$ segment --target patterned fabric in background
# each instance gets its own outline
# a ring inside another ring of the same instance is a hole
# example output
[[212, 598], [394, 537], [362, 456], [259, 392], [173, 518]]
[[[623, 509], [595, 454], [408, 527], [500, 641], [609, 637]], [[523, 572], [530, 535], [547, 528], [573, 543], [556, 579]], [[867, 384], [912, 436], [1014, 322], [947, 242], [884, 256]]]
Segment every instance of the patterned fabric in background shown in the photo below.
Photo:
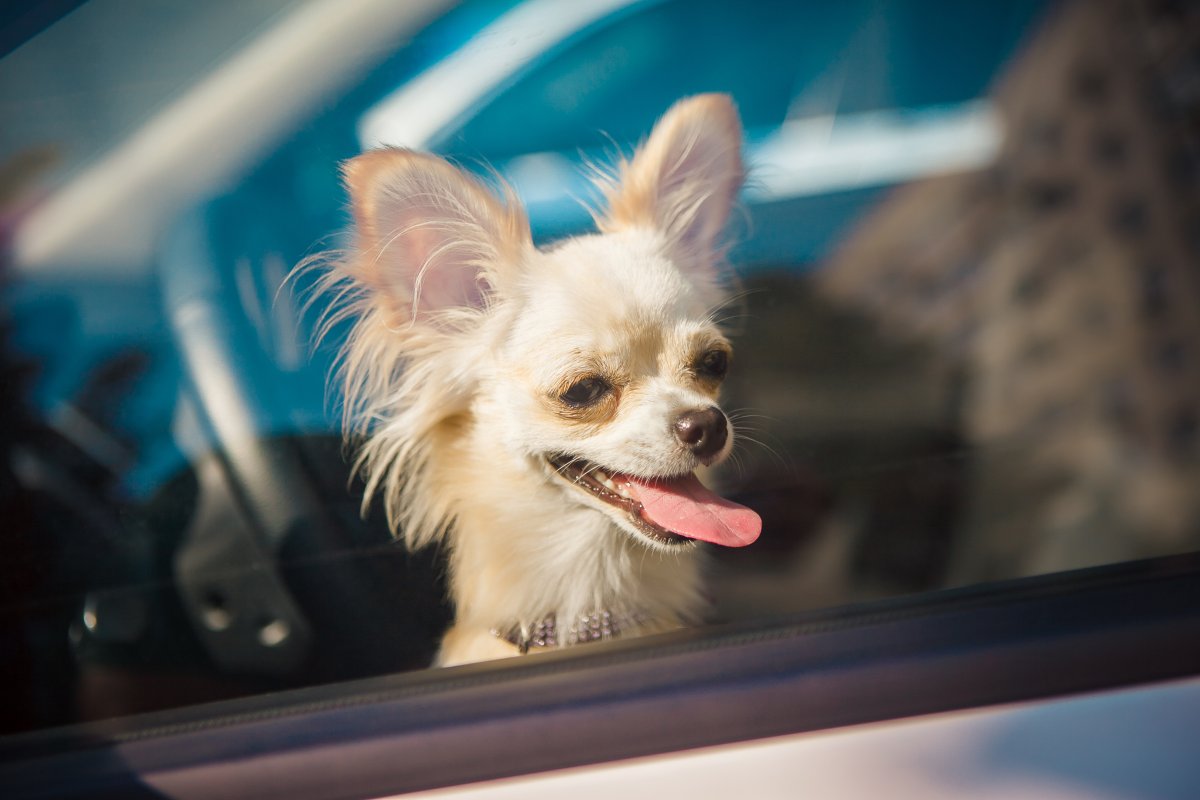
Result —
[[981, 173], [928, 180], [899, 190], [852, 234], [818, 278], [821, 295], [884, 320], [887, 335], [924, 342], [952, 365], [959, 385], [942, 387], [954, 401], [957, 426], [972, 455], [959, 529], [948, 554], [948, 583], [964, 583], [1145, 557], [1200, 547], [1200, 5], [1106, 0], [1068, 4], [1058, 10], [1017, 56], [994, 94], [1006, 137], [995, 167]]

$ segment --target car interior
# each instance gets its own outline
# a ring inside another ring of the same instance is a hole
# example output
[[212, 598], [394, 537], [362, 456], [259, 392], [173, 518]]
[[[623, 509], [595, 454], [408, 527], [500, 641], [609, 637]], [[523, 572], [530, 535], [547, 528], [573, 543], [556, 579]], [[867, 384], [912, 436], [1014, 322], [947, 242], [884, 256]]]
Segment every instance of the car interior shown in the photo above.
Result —
[[[27, 789], [52, 765], [63, 777], [56, 796], [136, 796], [145, 774], [171, 775], [172, 787], [261, 786], [246, 752], [315, 796], [379, 795], [740, 740], [1195, 675], [1200, 659], [1200, 217], [1200, 13], [1186, 2], [1024, 2], [977, 7], [944, 2], [819, 4], [617, 3], [460, 109], [424, 147], [518, 187], [542, 245], [589, 226], [587, 170], [630, 151], [672, 99], [701, 91], [731, 91], [745, 118], [750, 178], [730, 240], [740, 302], [726, 324], [737, 351], [723, 400], [744, 432], [734, 460], [707, 478], [764, 517], [764, 536], [751, 547], [712, 554], [710, 623], [690, 631], [582, 646], [511, 662], [428, 669], [453, 610], [445, 599], [445, 553], [398, 546], [377, 503], [365, 507], [333, 388], [345, 321], [323, 332], [317, 264], [345, 245], [349, 219], [337, 165], [361, 151], [360, 123], [415, 77], [454, 60], [472, 40], [500, 42], [519, 3], [465, 2], [436, 10], [209, 191], [167, 209], [141, 260], [36, 261], [25, 233], [46, 203], [170, 105], [163, 88], [207, 76], [310, 4], [280, 0], [215, 13], [151, 11], [134, 26], [117, 3], [98, 0], [32, 20], [0, 60], [0, 107], [19, 124], [0, 134], [0, 405], [0, 668], [6, 695], [0, 715], [0, 775]], [[90, 81], [85, 58], [64, 57], [85, 27], [176, 48], [100, 54]], [[92, 121], [93, 142], [54, 137], [74, 113]], [[151, 93], [124, 120], [115, 99], [142, 91]], [[157, 58], [165, 76], [139, 85]], [[894, 143], [911, 155], [897, 172]]]

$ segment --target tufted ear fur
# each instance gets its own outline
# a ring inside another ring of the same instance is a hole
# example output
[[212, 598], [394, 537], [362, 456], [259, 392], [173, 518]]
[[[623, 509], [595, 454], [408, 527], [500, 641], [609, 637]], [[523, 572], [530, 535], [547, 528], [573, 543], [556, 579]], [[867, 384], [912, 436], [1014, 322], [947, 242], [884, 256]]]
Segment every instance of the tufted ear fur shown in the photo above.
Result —
[[382, 303], [393, 321], [424, 321], [432, 312], [485, 305], [488, 289], [498, 290], [532, 244], [529, 227], [521, 207], [510, 197], [506, 204], [471, 176], [437, 157], [396, 148], [387, 148], [362, 154], [343, 165], [343, 177], [351, 198], [358, 240], [355, 264], [349, 265], [354, 277]]
[[687, 262], [711, 265], [719, 239], [744, 176], [741, 154], [742, 132], [736, 109], [727, 94], [706, 94], [680, 100], [669, 109], [631, 160], [622, 164], [617, 182], [607, 193], [609, 211], [600, 222], [602, 230], [611, 231], [635, 227], [652, 228], [665, 235], [670, 247]]

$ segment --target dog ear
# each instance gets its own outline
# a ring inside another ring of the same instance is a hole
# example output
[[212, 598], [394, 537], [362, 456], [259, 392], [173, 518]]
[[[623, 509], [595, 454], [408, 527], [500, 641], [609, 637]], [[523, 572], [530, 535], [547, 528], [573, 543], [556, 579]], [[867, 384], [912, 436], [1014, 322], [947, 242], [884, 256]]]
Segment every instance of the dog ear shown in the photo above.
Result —
[[677, 101], [664, 115], [630, 161], [622, 163], [617, 182], [607, 193], [609, 211], [599, 224], [604, 231], [636, 227], [651, 227], [666, 235], [669, 242], [685, 256], [710, 262], [744, 175], [741, 153], [742, 133], [738, 115], [729, 95], [705, 94]]
[[420, 319], [437, 310], [484, 305], [487, 286], [496, 290], [532, 245], [529, 225], [520, 206], [510, 194], [505, 203], [474, 178], [438, 157], [395, 148], [367, 152], [343, 164], [343, 178], [351, 198], [357, 233], [357, 262], [350, 266], [355, 277], [404, 320]]

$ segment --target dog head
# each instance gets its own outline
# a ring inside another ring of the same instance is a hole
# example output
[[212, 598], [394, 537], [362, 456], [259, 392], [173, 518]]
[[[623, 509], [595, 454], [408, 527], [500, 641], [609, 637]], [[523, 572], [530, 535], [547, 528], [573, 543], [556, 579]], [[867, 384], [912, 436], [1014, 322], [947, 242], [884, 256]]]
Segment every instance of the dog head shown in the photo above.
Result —
[[356, 220], [358, 252], [346, 264], [358, 318], [345, 358], [349, 413], [367, 440], [363, 458], [371, 488], [384, 490], [394, 522], [431, 531], [454, 512], [405, 497], [428, 489], [417, 484], [438, 435], [469, 438], [469, 457], [488, 460], [496, 472], [522, 473], [540, 490], [596, 510], [643, 544], [667, 550], [699, 539], [737, 547], [754, 541], [761, 525], [755, 513], [711, 494], [693, 475], [696, 468], [721, 462], [733, 448], [735, 432], [716, 399], [733, 351], [714, 319], [722, 304], [720, 238], [743, 177], [740, 124], [728, 97], [708, 94], [678, 102], [606, 189], [607, 209], [597, 219], [600, 232], [539, 250], [533, 246], [524, 213], [511, 195], [504, 202], [474, 179], [437, 157], [400, 150], [373, 151], [350, 161], [344, 170]]

